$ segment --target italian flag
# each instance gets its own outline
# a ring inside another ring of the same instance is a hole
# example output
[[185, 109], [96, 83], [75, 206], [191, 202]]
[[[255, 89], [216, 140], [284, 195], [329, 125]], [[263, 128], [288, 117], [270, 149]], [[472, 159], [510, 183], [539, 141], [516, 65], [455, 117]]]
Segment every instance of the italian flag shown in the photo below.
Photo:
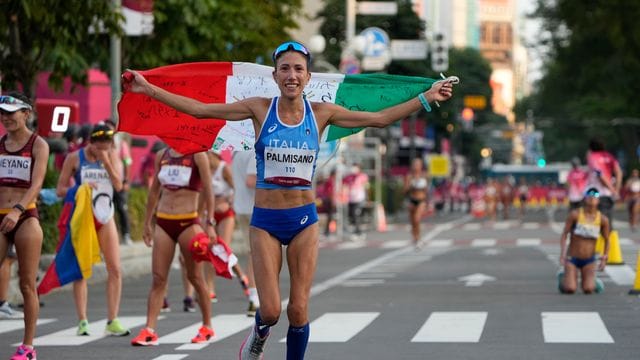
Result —
[[[184, 154], [199, 152], [211, 149], [249, 150], [253, 148], [255, 136], [252, 120], [228, 121], [221, 119], [196, 119], [169, 107], [144, 95], [125, 91], [118, 105], [119, 121], [119, 130], [138, 135], [155, 135], [177, 151]], [[270, 98], [281, 95], [272, 75], [273, 67], [244, 62], [200, 62], [165, 66], [139, 72], [150, 82], [171, 92], [194, 98], [206, 103], [232, 103], [241, 99], [257, 96]], [[313, 102], [331, 102], [351, 110], [364, 111], [377, 111], [406, 101], [429, 89], [436, 80], [427, 78], [382, 74], [359, 74], [353, 75], [312, 73], [311, 80], [303, 92], [306, 98]], [[348, 129], [330, 125], [322, 135], [322, 141], [332, 141], [359, 132], [362, 128]]]

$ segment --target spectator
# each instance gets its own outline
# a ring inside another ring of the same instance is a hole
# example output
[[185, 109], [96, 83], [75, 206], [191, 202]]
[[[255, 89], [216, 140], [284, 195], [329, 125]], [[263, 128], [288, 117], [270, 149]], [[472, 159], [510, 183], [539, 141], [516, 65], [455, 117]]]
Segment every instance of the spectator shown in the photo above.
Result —
[[353, 164], [351, 168], [351, 173], [344, 178], [343, 183], [347, 188], [348, 194], [348, 216], [350, 225], [354, 228], [353, 232], [354, 238], [361, 239], [363, 238], [362, 229], [362, 222], [364, 207], [367, 197], [367, 190], [369, 186], [369, 180], [368, 175], [362, 172], [359, 164]]
[[625, 184], [625, 195], [627, 199], [627, 207], [629, 223], [631, 230], [635, 231], [638, 219], [638, 215], [640, 211], [640, 171], [637, 169], [633, 169], [631, 175], [627, 180]]
[[593, 187], [599, 191], [599, 201], [598, 208], [609, 220], [609, 227], [613, 230], [613, 223], [612, 212], [615, 201], [619, 196], [622, 183], [622, 171], [617, 160], [610, 153], [605, 150], [604, 142], [598, 138], [592, 138], [589, 144], [589, 150], [587, 154], [587, 163], [589, 170], [587, 188]]
[[[132, 244], [130, 232], [130, 225], [128, 213], [128, 201], [130, 186], [129, 181], [132, 162], [130, 147], [124, 133], [119, 132], [114, 135], [113, 142], [114, 146], [113, 149], [116, 155], [117, 161], [114, 165], [119, 173], [122, 180], [122, 189], [119, 191], [114, 191], [114, 199], [115, 211], [119, 220], [122, 243], [127, 244]], [[117, 129], [117, 126], [113, 120], [107, 119], [105, 123], [114, 133]]]
[[584, 195], [585, 188], [587, 181], [589, 173], [580, 167], [580, 158], [574, 157], [571, 162], [572, 162], [572, 168], [567, 176], [568, 193], [569, 201], [570, 207], [569, 205], [570, 210], [576, 209], [581, 206]]

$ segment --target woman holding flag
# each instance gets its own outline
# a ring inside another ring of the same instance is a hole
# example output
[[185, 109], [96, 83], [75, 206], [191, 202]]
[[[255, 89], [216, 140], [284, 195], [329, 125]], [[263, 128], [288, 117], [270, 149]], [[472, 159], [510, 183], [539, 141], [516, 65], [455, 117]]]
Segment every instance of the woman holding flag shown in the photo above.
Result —
[[[163, 299], [166, 291], [169, 272], [178, 243], [189, 281], [196, 290], [198, 303], [201, 309], [203, 325], [191, 342], [198, 343], [206, 342], [215, 336], [211, 324], [211, 308], [208, 289], [204, 280], [202, 268], [193, 259], [190, 249], [190, 241], [206, 230], [206, 234], [214, 243], [217, 237], [213, 217], [215, 205], [211, 186], [203, 186], [203, 184], [211, 184], [211, 176], [208, 158], [205, 152], [188, 155], [183, 155], [170, 148], [166, 148], [158, 152], [155, 162], [156, 173], [149, 191], [144, 226], [143, 240], [147, 246], [152, 246], [152, 269], [153, 279], [147, 302], [147, 318], [146, 327], [130, 342], [134, 346], [158, 345], [158, 336], [156, 332], [157, 319], [163, 305]], [[205, 226], [200, 224], [198, 212], [198, 201], [201, 192], [204, 197], [205, 207], [208, 215]]]
[[5, 260], [11, 244], [15, 245], [19, 268], [19, 282], [24, 301], [24, 340], [10, 360], [36, 359], [36, 352], [33, 345], [39, 309], [39, 302], [36, 290], [36, 282], [43, 238], [43, 233], [39, 223], [38, 213], [35, 202], [42, 187], [47, 167], [49, 152], [48, 144], [39, 136], [29, 129], [27, 125], [33, 114], [32, 102], [25, 95], [16, 92], [5, 96], [0, 96], [0, 119], [7, 133], [0, 140], [0, 203], [4, 205], [0, 209], [0, 265]]
[[[125, 336], [130, 334], [130, 330], [124, 327], [117, 318], [121, 298], [122, 284], [121, 268], [119, 254], [119, 239], [114, 218], [113, 197], [113, 191], [122, 191], [122, 180], [114, 165], [118, 161], [112, 149], [114, 131], [105, 125], [98, 124], [93, 127], [90, 134], [88, 145], [70, 154], [65, 158], [56, 188], [57, 195], [63, 198], [77, 186], [87, 185], [91, 187], [91, 200], [94, 224], [100, 251], [102, 252], [107, 272], [107, 324], [104, 333], [114, 336]], [[83, 277], [73, 282], [74, 298], [79, 321], [77, 335], [82, 336], [89, 336], [89, 324], [87, 314], [88, 291], [87, 284], [87, 279]], [[99, 255], [92, 252], [75, 255], [92, 257]]]
[[275, 66], [272, 75], [281, 95], [273, 98], [250, 97], [230, 104], [206, 103], [172, 93], [150, 83], [140, 73], [125, 74], [123, 81], [125, 90], [145, 94], [178, 110], [198, 118], [214, 118], [235, 121], [251, 118], [256, 134], [255, 145], [257, 165], [257, 179], [255, 205], [252, 217], [250, 239], [253, 263], [260, 304], [260, 308], [256, 314], [256, 323], [241, 347], [239, 357], [244, 360], [262, 358], [265, 344], [271, 328], [278, 321], [281, 311], [281, 298], [279, 286], [279, 275], [282, 264], [282, 246], [287, 246], [286, 253], [291, 283], [287, 313], [289, 324], [287, 339], [287, 359], [303, 359], [309, 338], [308, 303], [317, 260], [319, 231], [312, 183], [321, 134], [330, 124], [346, 128], [367, 127], [385, 127], [423, 107], [430, 111], [429, 102], [448, 100], [452, 95], [452, 81], [435, 82], [430, 89], [405, 102], [377, 112], [351, 111], [335, 104], [310, 102], [303, 96], [303, 90], [312, 77], [309, 68], [311, 54], [301, 43], [290, 41], [278, 46], [272, 56]]

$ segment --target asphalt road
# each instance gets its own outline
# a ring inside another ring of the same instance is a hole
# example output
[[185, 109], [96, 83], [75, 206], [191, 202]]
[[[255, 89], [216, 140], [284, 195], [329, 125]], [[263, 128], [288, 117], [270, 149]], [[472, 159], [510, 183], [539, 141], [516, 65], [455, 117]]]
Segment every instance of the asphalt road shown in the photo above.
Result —
[[[311, 338], [306, 358], [315, 360], [359, 359], [636, 359], [640, 350], [640, 298], [626, 294], [635, 279], [638, 236], [627, 229], [620, 214], [617, 224], [625, 265], [608, 266], [608, 271], [599, 275], [606, 285], [605, 293], [596, 295], [559, 295], [556, 280], [559, 234], [563, 213], [551, 214], [539, 211], [528, 213], [523, 220], [480, 221], [460, 214], [437, 215], [425, 221], [424, 247], [419, 251], [410, 246], [407, 225], [395, 225], [386, 233], [370, 232], [364, 241], [323, 240], [310, 308]], [[217, 280], [219, 302], [213, 305], [213, 324], [218, 336], [212, 343], [195, 346], [187, 343], [199, 326], [199, 313], [184, 313], [181, 308], [182, 290], [178, 270], [173, 270], [169, 294], [172, 312], [163, 314], [158, 327], [161, 345], [143, 348], [129, 346], [131, 336], [123, 338], [103, 337], [101, 321], [105, 321], [104, 283], [90, 286], [89, 317], [95, 328], [91, 337], [75, 337], [76, 318], [70, 291], [60, 291], [45, 297], [36, 342], [39, 358], [44, 359], [234, 359], [252, 321], [245, 314], [246, 304], [237, 281]], [[135, 333], [143, 326], [150, 275], [125, 279], [120, 315], [123, 322], [130, 325]], [[8, 358], [22, 335], [20, 321], [3, 319], [0, 323], [0, 357]], [[285, 313], [274, 329], [267, 347], [265, 359], [285, 359], [287, 321]], [[287, 294], [288, 279], [284, 270], [281, 283], [284, 302]]]

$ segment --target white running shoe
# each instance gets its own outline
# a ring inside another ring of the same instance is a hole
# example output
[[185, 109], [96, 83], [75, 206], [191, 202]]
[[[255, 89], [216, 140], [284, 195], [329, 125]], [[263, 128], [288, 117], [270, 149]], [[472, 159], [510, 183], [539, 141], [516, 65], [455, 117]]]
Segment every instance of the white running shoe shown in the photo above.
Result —
[[8, 301], [4, 301], [2, 305], [0, 305], [0, 319], [20, 319], [24, 318], [24, 314], [22, 312], [12, 309], [9, 304]]
[[258, 335], [255, 324], [251, 330], [249, 334], [241, 346], [239, 354], [239, 360], [262, 360], [263, 358], [264, 347], [269, 336], [269, 334], [263, 338]]

